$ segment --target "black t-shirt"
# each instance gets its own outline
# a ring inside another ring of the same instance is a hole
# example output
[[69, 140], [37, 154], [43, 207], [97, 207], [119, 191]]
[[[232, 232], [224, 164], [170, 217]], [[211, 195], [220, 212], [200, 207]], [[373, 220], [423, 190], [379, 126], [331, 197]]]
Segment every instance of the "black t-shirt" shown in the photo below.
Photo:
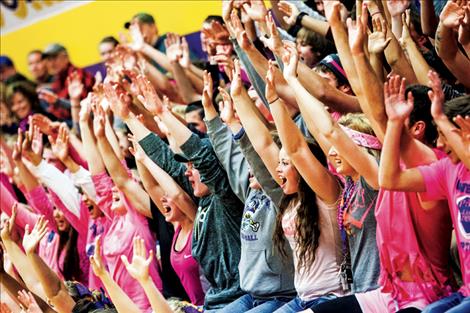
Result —
[[172, 246], [172, 242], [174, 234], [174, 229], [172, 224], [166, 222], [164, 217], [161, 213], [156, 205], [151, 200], [151, 206], [152, 220], [149, 221], [149, 225], [152, 231], [156, 233], [156, 236], [160, 246], [161, 262], [161, 271], [160, 276], [162, 280], [163, 288], [163, 297], [168, 298], [175, 297], [190, 301], [189, 297], [185, 291], [180, 281], [171, 264], [170, 257]]

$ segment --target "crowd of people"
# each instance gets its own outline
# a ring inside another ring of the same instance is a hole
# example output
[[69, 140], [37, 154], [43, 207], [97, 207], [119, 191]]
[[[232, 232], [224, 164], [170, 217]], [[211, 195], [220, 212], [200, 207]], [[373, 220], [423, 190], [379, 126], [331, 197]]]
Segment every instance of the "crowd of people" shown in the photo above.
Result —
[[152, 312], [291, 313], [470, 312], [470, 45], [470, 3], [465, 0], [358, 0], [272, 1], [269, 10], [261, 0], [223, 0], [221, 15], [209, 15], [202, 23], [200, 41], [205, 57], [200, 59], [187, 39], [175, 33], [160, 34], [153, 16], [139, 12], [125, 25], [127, 36], [103, 38], [98, 47], [103, 61], [95, 75], [72, 64], [65, 46], [55, 43], [27, 55], [32, 81], [17, 71], [10, 57], [0, 55], [1, 193], [1, 312]]

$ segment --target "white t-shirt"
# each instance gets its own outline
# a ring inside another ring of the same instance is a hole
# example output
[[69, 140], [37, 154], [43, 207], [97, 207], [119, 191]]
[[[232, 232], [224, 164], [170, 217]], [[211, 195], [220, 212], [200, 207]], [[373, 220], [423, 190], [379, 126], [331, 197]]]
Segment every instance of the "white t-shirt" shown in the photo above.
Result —
[[307, 269], [303, 267], [299, 269], [298, 264], [298, 251], [297, 244], [295, 240], [295, 220], [297, 213], [298, 204], [286, 211], [283, 216], [282, 223], [282, 228], [293, 252], [295, 268], [294, 284], [299, 297], [304, 301], [312, 300], [321, 296], [329, 294], [334, 294], [340, 296], [344, 294], [340, 283], [339, 274], [340, 265], [342, 260], [341, 241], [337, 220], [337, 204], [327, 205], [317, 197], [317, 203], [320, 215], [319, 217], [320, 233], [319, 245], [316, 250], [314, 263]]

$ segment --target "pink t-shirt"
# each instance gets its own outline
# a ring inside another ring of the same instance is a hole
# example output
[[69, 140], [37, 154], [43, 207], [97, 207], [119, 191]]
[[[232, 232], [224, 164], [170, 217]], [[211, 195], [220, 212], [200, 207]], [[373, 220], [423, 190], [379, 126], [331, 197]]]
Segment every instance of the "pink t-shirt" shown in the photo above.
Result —
[[426, 200], [435, 200], [446, 199], [448, 203], [451, 214], [457, 240], [463, 281], [464, 283], [460, 291], [466, 297], [470, 296], [470, 171], [465, 167], [463, 163], [453, 164], [449, 158], [445, 158], [430, 165], [418, 167], [424, 179], [426, 187], [426, 192], [422, 193], [422, 198]]
[[177, 239], [182, 228], [178, 226], [174, 234], [170, 259], [173, 268], [180, 279], [181, 282], [192, 303], [196, 305], [204, 305], [204, 300], [205, 294], [202, 287], [200, 279], [199, 266], [197, 262], [192, 256], [191, 252], [192, 238], [192, 229], [191, 231], [186, 239], [185, 247], [180, 251], [176, 251], [175, 247]]
[[[104, 173], [92, 176], [97, 193], [97, 197], [98, 203], [104, 204], [103, 208], [100, 207], [107, 216], [112, 216], [111, 224], [109, 228], [102, 238], [102, 254], [109, 272], [114, 280], [141, 310], [145, 312], [151, 312], [151, 307], [143, 289], [137, 280], [131, 277], [121, 259], [121, 255], [125, 255], [130, 260], [132, 260], [133, 252], [133, 238], [137, 235], [144, 239], [147, 250], [155, 249], [155, 241], [149, 229], [146, 218], [136, 212], [136, 211], [121, 192], [121, 197], [127, 210], [123, 215], [114, 214], [110, 208], [112, 201], [112, 189], [113, 185], [106, 174]], [[158, 289], [162, 292], [162, 283], [159, 275], [157, 262], [155, 260], [150, 267], [150, 275]], [[107, 187], [102, 182], [108, 182]]]

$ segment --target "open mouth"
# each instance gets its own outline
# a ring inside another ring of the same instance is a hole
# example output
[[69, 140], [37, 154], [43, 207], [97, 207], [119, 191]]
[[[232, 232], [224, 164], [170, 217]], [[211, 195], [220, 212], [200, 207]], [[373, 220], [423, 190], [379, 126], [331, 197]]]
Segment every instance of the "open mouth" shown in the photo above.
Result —
[[170, 212], [171, 211], [171, 207], [169, 206], [164, 205], [163, 207], [164, 209], [164, 213], [166, 214]]
[[279, 177], [281, 181], [281, 188], [285, 188], [283, 187], [285, 186], [287, 182], [287, 178], [283, 177], [284, 176], [279, 176]]

